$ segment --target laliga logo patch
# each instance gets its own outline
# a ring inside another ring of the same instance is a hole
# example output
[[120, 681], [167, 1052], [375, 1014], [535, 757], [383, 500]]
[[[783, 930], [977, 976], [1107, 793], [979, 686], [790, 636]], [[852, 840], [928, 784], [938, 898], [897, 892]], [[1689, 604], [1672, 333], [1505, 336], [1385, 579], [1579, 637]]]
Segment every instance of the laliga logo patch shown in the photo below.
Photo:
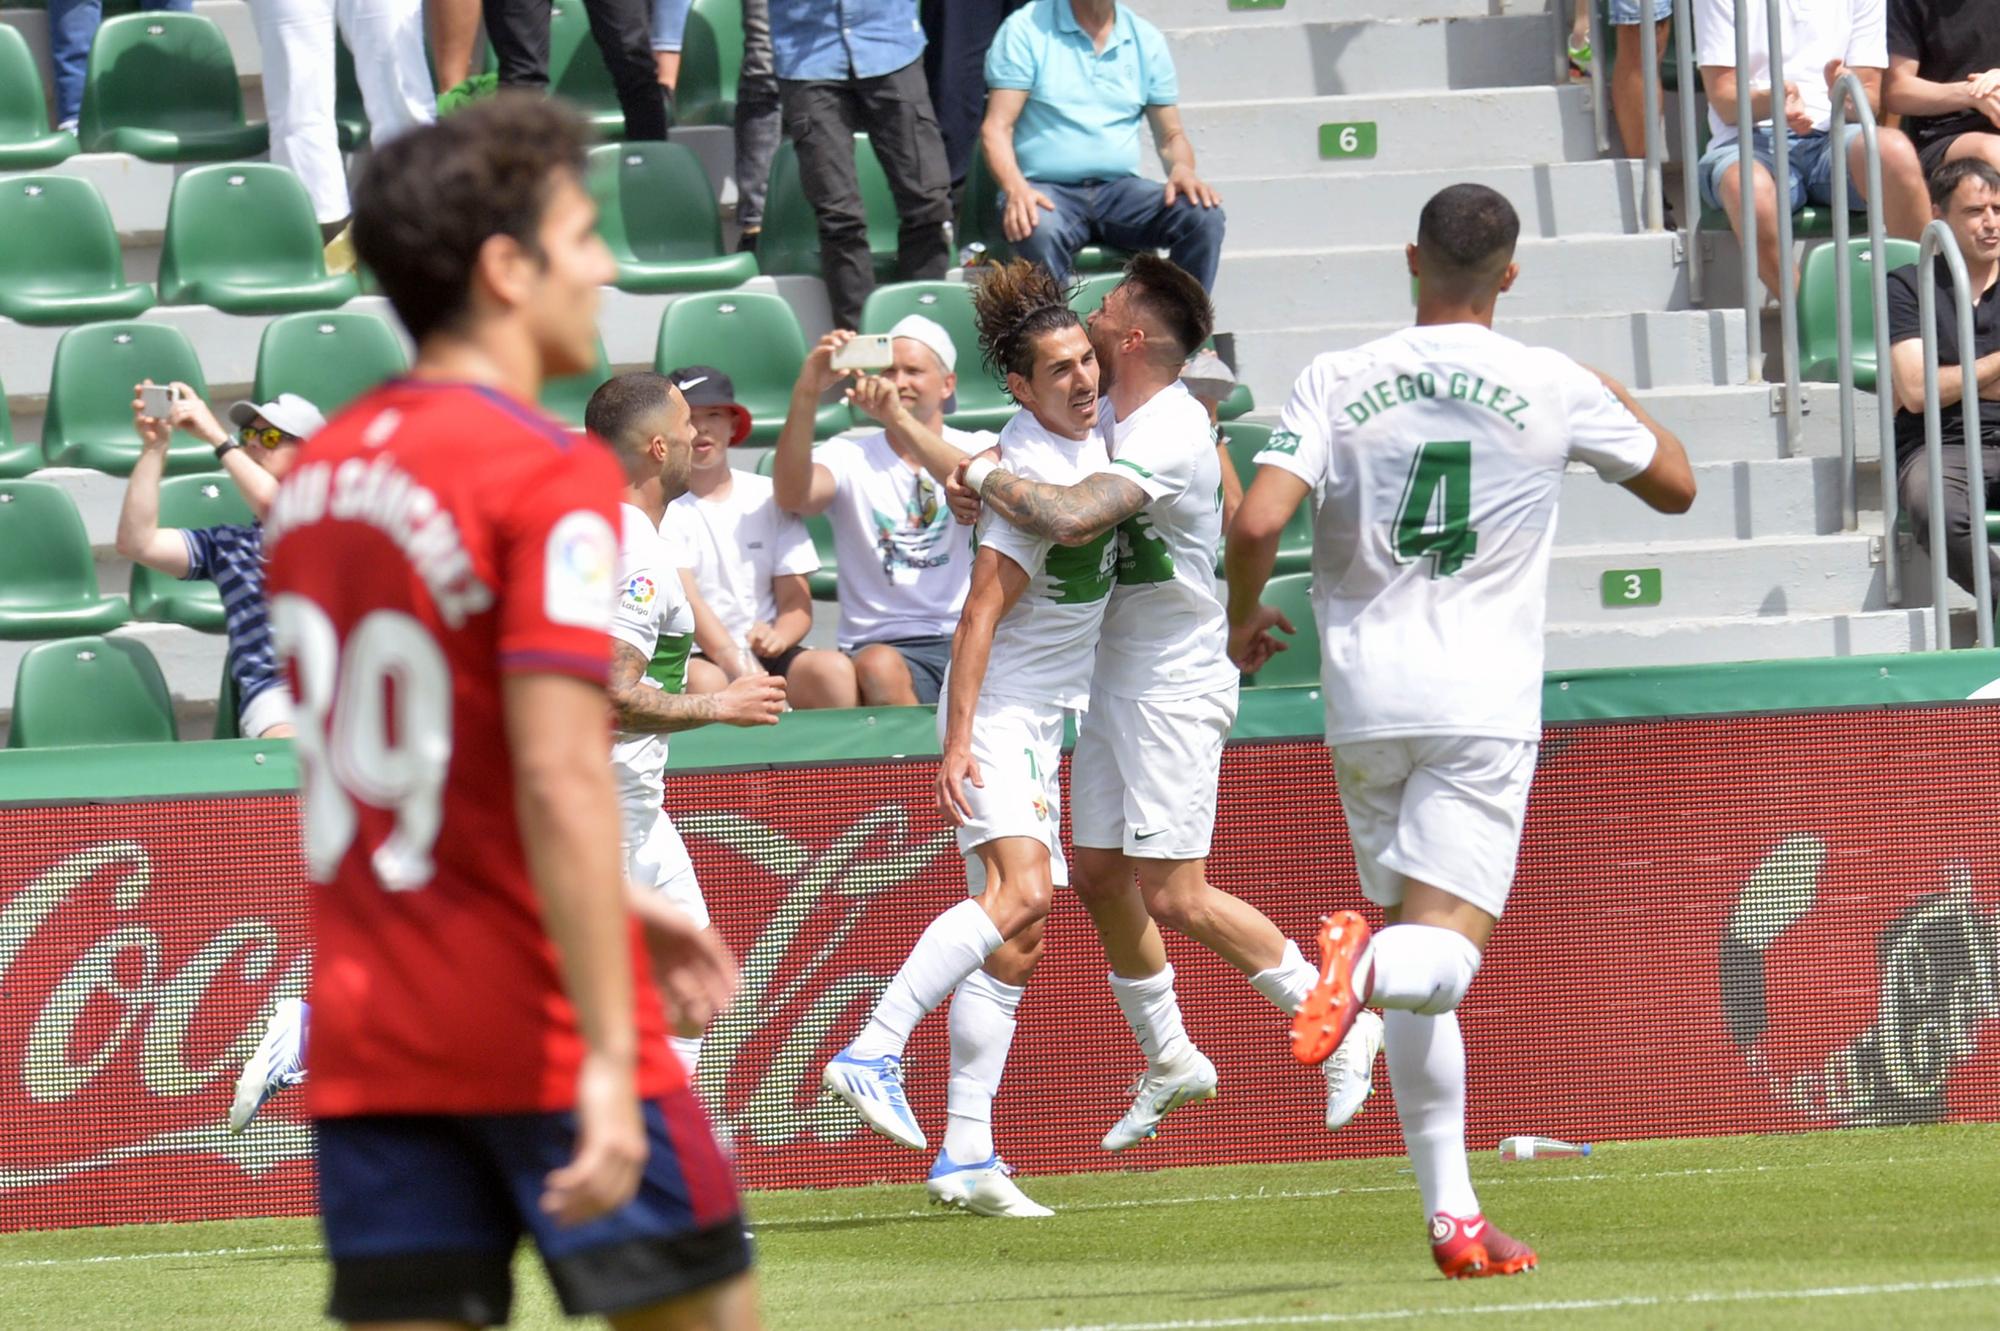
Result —
[[601, 630], [608, 629], [612, 618], [616, 541], [609, 522], [602, 515], [585, 509], [568, 513], [551, 528], [545, 547], [544, 596], [546, 617], [553, 623]]
[[623, 599], [628, 606], [643, 612], [652, 605], [657, 595], [657, 587], [652, 579], [643, 574], [635, 574], [626, 583], [623, 590]]

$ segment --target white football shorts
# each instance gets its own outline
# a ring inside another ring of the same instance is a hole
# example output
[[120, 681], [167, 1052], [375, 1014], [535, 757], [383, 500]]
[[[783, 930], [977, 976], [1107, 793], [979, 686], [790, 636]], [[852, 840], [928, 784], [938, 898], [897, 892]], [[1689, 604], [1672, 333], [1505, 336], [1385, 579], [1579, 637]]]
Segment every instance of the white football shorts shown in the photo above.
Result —
[[1082, 717], [1071, 767], [1072, 834], [1075, 845], [1117, 850], [1136, 859], [1202, 860], [1209, 852], [1216, 815], [1220, 762], [1238, 707], [1239, 690], [1234, 684], [1223, 691], [1182, 699], [1145, 700], [1102, 694], [1093, 696], [1091, 709]]
[[[964, 783], [963, 790], [973, 815], [969, 823], [956, 829], [957, 845], [965, 860], [969, 895], [978, 896], [985, 890], [985, 868], [973, 851], [979, 846], [1004, 836], [1041, 839], [1049, 848], [1052, 882], [1060, 887], [1068, 883], [1067, 863], [1062, 849], [1059, 774], [1064, 736], [1064, 710], [1046, 703], [981, 696], [973, 721], [971, 750], [984, 784]], [[937, 721], [941, 744], [946, 728], [946, 708], [939, 706]]]
[[1509, 895], [1517, 862], [1527, 799], [1538, 756], [1536, 743], [1488, 737], [1428, 736], [1344, 742], [1333, 749], [1334, 768], [1364, 896], [1385, 908], [1402, 903], [1407, 878], [1439, 887], [1498, 918]]
[[656, 891], [695, 920], [703, 929], [710, 926], [710, 916], [696, 879], [694, 867], [681, 837], [668, 814], [662, 809], [656, 811], [642, 838], [626, 846], [628, 876], [638, 888]]

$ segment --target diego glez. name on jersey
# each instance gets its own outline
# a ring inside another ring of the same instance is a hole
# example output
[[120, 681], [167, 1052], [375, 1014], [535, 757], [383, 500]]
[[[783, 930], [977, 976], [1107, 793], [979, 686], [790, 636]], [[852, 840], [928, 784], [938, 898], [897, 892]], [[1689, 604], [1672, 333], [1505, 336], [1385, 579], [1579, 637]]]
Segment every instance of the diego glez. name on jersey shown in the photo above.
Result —
[[[1392, 380], [1381, 381], [1365, 389], [1359, 398], [1342, 407], [1352, 423], [1359, 426], [1376, 416], [1412, 401], [1437, 398], [1440, 376], [1427, 370], [1414, 375], [1399, 374]], [[1443, 377], [1445, 396], [1490, 410], [1524, 431], [1527, 427], [1520, 417], [1532, 404], [1514, 390], [1504, 385], [1464, 371], [1451, 371]]]

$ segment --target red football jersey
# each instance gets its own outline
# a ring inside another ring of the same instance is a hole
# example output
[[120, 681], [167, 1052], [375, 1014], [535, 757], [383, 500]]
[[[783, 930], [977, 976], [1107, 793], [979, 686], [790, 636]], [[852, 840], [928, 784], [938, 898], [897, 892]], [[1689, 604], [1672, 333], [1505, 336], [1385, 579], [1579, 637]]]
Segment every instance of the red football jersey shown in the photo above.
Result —
[[[503, 672], [562, 672], [602, 684], [608, 672], [622, 472], [607, 451], [495, 391], [454, 383], [397, 381], [351, 405], [306, 446], [265, 521], [272, 628], [294, 695], [315, 951], [307, 1107], [314, 1116], [522, 1112], [572, 1109], [583, 1046], [525, 865], [502, 709]], [[638, 1092], [652, 1098], [683, 1084], [636, 922], [631, 936], [639, 1041]]]

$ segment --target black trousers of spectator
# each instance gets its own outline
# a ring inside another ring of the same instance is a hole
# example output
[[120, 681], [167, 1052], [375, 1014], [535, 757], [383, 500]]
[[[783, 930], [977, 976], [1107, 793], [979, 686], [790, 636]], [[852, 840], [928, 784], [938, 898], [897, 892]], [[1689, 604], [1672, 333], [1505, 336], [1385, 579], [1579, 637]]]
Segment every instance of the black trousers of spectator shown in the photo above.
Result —
[[[2000, 504], [2000, 429], [1982, 429], [1982, 467], [1985, 473], [1983, 492], [1976, 507], [1972, 501], [1966, 452], [1961, 444], [1947, 441], [1941, 449], [1948, 573], [1953, 581], [1970, 593], [1973, 589], [1972, 522], [1983, 519], [1985, 511]], [[1931, 508], [1925, 452], [1918, 450], [1900, 465], [1898, 484], [1902, 503], [1918, 544], [1929, 552], [1931, 537]], [[2000, 542], [1990, 551], [1991, 588], [2000, 593]]]
[[953, 187], [958, 187], [966, 177], [983, 121], [986, 88], [983, 70], [987, 51], [1003, 19], [1026, 0], [921, 0], [920, 15], [927, 39], [924, 61], [926, 77], [941, 134]]
[[744, 43], [734, 121], [735, 139], [735, 176], [738, 190], [737, 221], [741, 230], [750, 231], [761, 229], [772, 163], [783, 134], [779, 87], [775, 73], [768, 0], [743, 0]]
[[897, 276], [902, 281], [942, 278], [950, 264], [946, 225], [950, 215], [949, 180], [939, 130], [918, 59], [899, 70], [876, 78], [835, 81], [780, 80], [785, 130], [798, 152], [802, 186], [816, 212], [821, 264], [836, 328], [858, 328], [863, 303], [875, 284], [852, 135], [866, 131], [885, 172], [900, 215]]
[[[626, 140], [665, 140], [668, 124], [664, 91], [659, 84], [651, 44], [651, 9], [648, 0], [582, 0], [594, 39], [599, 48], [616, 89], [625, 120]], [[549, 82], [551, 0], [482, 0], [484, 27], [495, 51], [500, 86], [546, 90]]]

